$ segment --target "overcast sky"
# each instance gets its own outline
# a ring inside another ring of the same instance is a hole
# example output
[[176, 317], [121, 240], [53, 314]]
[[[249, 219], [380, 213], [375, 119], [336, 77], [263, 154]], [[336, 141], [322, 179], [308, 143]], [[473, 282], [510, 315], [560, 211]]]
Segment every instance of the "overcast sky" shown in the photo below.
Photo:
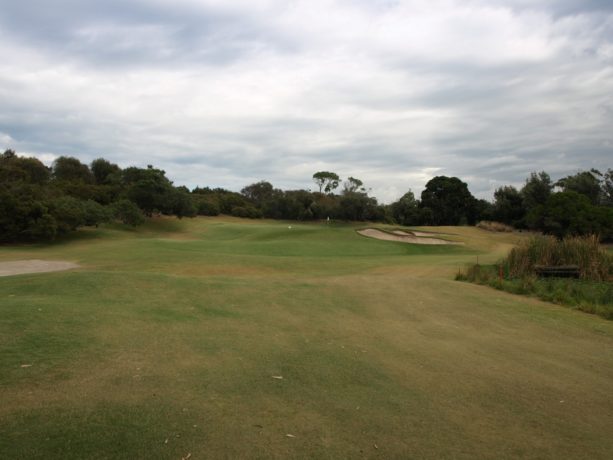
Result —
[[280, 188], [315, 188], [310, 176], [319, 169], [362, 179], [380, 201], [391, 202], [410, 189], [418, 195], [433, 175], [459, 176], [477, 197], [491, 199], [494, 188], [507, 184], [521, 185], [531, 171], [547, 170], [554, 179], [583, 169], [613, 167], [613, 0], [420, 0], [285, 0], [0, 0], [0, 149], [11, 148], [21, 154], [36, 156], [49, 165], [59, 155], [77, 156], [84, 163], [101, 156], [124, 167], [152, 164], [165, 170], [176, 185], [224, 187], [235, 190], [264, 178]]

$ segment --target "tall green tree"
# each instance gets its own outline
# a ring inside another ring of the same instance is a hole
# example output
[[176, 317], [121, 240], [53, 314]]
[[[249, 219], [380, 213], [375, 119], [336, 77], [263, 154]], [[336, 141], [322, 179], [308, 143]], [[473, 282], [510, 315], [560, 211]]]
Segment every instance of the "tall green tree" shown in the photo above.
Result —
[[121, 179], [120, 174], [121, 170], [118, 165], [112, 163], [108, 161], [103, 158], [98, 158], [93, 160], [90, 166], [91, 171], [94, 177], [96, 183], [100, 185], [107, 185], [112, 183], [117, 182]]
[[366, 192], [366, 190], [361, 180], [353, 177], [349, 177], [343, 184], [343, 193]]
[[591, 204], [596, 205], [600, 203], [601, 191], [600, 179], [603, 175], [597, 170], [593, 169], [589, 171], [583, 171], [576, 174], [565, 177], [557, 181], [554, 185], [561, 188], [565, 192], [575, 192], [587, 197]]
[[463, 182], [457, 177], [437, 176], [429, 181], [421, 195], [421, 206], [430, 209], [432, 213], [432, 224], [437, 225], [448, 225], [475, 224], [475, 199], [469, 191], [467, 184]]
[[326, 193], [330, 193], [338, 187], [340, 183], [340, 178], [337, 174], [333, 172], [324, 171], [320, 171], [313, 174], [313, 179], [319, 188], [319, 192], [322, 193], [322, 189]]
[[418, 200], [415, 197], [413, 192], [409, 190], [396, 202], [392, 203], [391, 208], [392, 216], [397, 223], [408, 226], [413, 225], [421, 225], [421, 213]]
[[527, 212], [536, 207], [545, 203], [551, 194], [553, 189], [553, 185], [550, 177], [546, 172], [542, 171], [538, 173], [534, 172], [531, 173], [529, 178], [527, 178], [525, 184], [520, 192], [523, 199], [523, 205]]
[[88, 166], [80, 162], [77, 158], [62, 156], [53, 161], [52, 172], [53, 180], [60, 182], [81, 182], [86, 184], [90, 184], [94, 183], [94, 177]]
[[514, 226], [521, 226], [526, 213], [526, 209], [524, 206], [524, 200], [521, 193], [514, 186], [504, 186], [499, 188], [494, 192], [493, 219], [499, 222]]

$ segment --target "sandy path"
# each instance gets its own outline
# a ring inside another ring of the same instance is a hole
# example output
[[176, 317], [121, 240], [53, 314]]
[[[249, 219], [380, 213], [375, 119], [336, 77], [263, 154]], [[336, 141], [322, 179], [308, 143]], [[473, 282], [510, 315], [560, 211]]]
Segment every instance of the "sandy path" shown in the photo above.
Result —
[[50, 272], [67, 270], [80, 267], [79, 265], [70, 262], [60, 261], [30, 260], [20, 260], [18, 261], [0, 262], [0, 276], [8, 276], [21, 274], [36, 273]]
[[[365, 236], [382, 240], [391, 241], [396, 241], [415, 244], [432, 245], [445, 245], [464, 244], [462, 243], [453, 242], [437, 238], [425, 237], [420, 237], [401, 231], [394, 231], [393, 234], [374, 229], [365, 229], [357, 231], [359, 234]], [[421, 235], [425, 233], [417, 232]]]

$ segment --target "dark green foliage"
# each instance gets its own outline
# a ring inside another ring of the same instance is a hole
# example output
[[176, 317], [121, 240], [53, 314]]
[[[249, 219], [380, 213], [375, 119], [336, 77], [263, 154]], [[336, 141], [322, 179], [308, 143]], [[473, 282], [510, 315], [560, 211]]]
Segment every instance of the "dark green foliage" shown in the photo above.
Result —
[[0, 186], [0, 242], [26, 241], [47, 240], [53, 239], [57, 232], [57, 224], [55, 218], [49, 214], [48, 210], [43, 201], [43, 197], [39, 190], [34, 186], [26, 184], [20, 184], [9, 189], [5, 186]]
[[190, 217], [196, 215], [197, 209], [190, 193], [185, 187], [174, 187], [163, 171], [150, 167], [143, 169], [132, 167], [123, 171], [117, 166], [101, 158], [93, 161], [91, 170], [76, 158], [60, 157], [53, 164], [52, 170], [46, 167], [38, 159], [18, 157], [12, 150], [8, 150], [0, 156], [0, 242], [35, 241], [51, 240], [57, 235], [65, 234], [84, 226], [96, 226], [116, 218], [129, 225], [138, 225], [144, 221], [143, 211], [150, 215], [155, 211], [180, 217]]
[[349, 177], [347, 181], [343, 184], [344, 189], [343, 191], [344, 193], [357, 192], [366, 192], [365, 186], [364, 188], [363, 186], [363, 182], [359, 179], [353, 177]]
[[0, 183], [6, 184], [10, 183], [21, 182], [40, 185], [46, 184], [50, 178], [50, 170], [45, 166], [38, 159], [34, 158], [19, 157], [15, 155], [15, 151], [7, 150], [0, 157]]
[[421, 195], [421, 206], [430, 209], [432, 213], [430, 223], [434, 225], [459, 225], [474, 224], [477, 218], [475, 210], [475, 199], [469, 191], [466, 183], [455, 177], [437, 176], [429, 181]]
[[313, 179], [316, 184], [319, 188], [319, 192], [332, 193], [338, 186], [340, 182], [340, 178], [337, 174], [333, 172], [324, 171], [320, 171], [313, 174]]
[[49, 208], [49, 212], [55, 219], [58, 225], [58, 234], [67, 233], [85, 225], [85, 209], [84, 202], [75, 198], [68, 196], [63, 196], [50, 202]]
[[339, 204], [339, 211], [337, 217], [344, 220], [355, 221], [379, 221], [383, 220], [382, 210], [378, 208], [377, 201], [374, 197], [369, 197], [366, 193], [360, 192], [346, 192], [340, 197]]
[[334, 172], [320, 171], [312, 176], [320, 191], [275, 189], [271, 183], [262, 181], [244, 187], [240, 193], [220, 188], [197, 187], [191, 192], [184, 186], [177, 187], [166, 177], [165, 172], [150, 165], [146, 168], [130, 167], [124, 169], [102, 158], [95, 159], [89, 167], [75, 158], [60, 156], [49, 169], [37, 159], [18, 157], [13, 150], [6, 150], [0, 157], [0, 241], [33, 241], [52, 238], [80, 227], [96, 225], [116, 218], [131, 225], [137, 225], [146, 216], [157, 214], [175, 215], [180, 218], [198, 215], [213, 216], [223, 214], [251, 218], [267, 218], [297, 220], [332, 219], [397, 223], [404, 225], [472, 225], [481, 220], [494, 220], [518, 227], [526, 227], [559, 236], [598, 233], [604, 240], [613, 239], [613, 172], [610, 168], [605, 175], [593, 170], [564, 178], [557, 183], [566, 192], [552, 194], [551, 178], [544, 172], [531, 174], [521, 191], [509, 186], [496, 189], [494, 204], [473, 198], [466, 184], [456, 177], [437, 176], [427, 183], [419, 202], [411, 191], [390, 205], [380, 205], [374, 197], [369, 196], [361, 180], [353, 177], [347, 179], [340, 194], [334, 194], [340, 183], [340, 177]]
[[148, 166], [146, 169], [131, 167], [125, 169], [122, 173], [122, 182], [126, 190], [125, 195], [139, 207], [146, 215], [150, 216], [155, 212], [165, 213], [170, 210], [171, 204], [169, 201], [169, 196], [172, 190], [172, 183], [165, 176], [165, 171]]
[[132, 201], [126, 199], [122, 199], [112, 204], [112, 212], [114, 217], [119, 220], [126, 225], [137, 226], [145, 222], [145, 218], [142, 212]]
[[54, 161], [52, 168], [52, 175], [54, 180], [58, 182], [80, 182], [88, 184], [92, 184], [94, 181], [94, 177], [87, 165], [82, 164], [77, 158], [61, 156]]
[[608, 169], [607, 172], [602, 175], [601, 186], [601, 204], [609, 207], [613, 207], [613, 169]]
[[177, 188], [170, 193], [169, 202], [169, 207], [170, 213], [175, 215], [179, 218], [188, 217], [194, 217], [199, 213], [190, 194]]
[[606, 207], [592, 205], [586, 196], [573, 191], [553, 193], [544, 204], [536, 207], [529, 212], [526, 218], [526, 222], [529, 228], [541, 230], [545, 233], [561, 238], [570, 235], [577, 235], [598, 234], [604, 241], [613, 238], [613, 209]]
[[103, 158], [99, 158], [92, 161], [90, 168], [96, 183], [100, 185], [106, 185], [119, 182], [121, 178], [121, 170], [118, 165], [111, 163]]
[[527, 178], [524, 186], [521, 190], [521, 194], [523, 199], [523, 206], [528, 212], [537, 206], [541, 205], [547, 201], [553, 189], [553, 185], [550, 177], [546, 172], [542, 171], [539, 173], [532, 172], [529, 178]]
[[102, 205], [95, 201], [91, 200], [88, 200], [82, 203], [83, 207], [84, 215], [84, 226], [97, 226], [102, 223], [110, 222], [113, 218], [113, 214], [112, 210], [108, 207]]
[[493, 221], [501, 222], [516, 227], [521, 227], [526, 213], [526, 209], [524, 206], [524, 199], [521, 193], [513, 186], [504, 186], [496, 190], [494, 194], [494, 201], [492, 213]]
[[209, 216], [216, 216], [220, 214], [220, 208], [217, 200], [213, 198], [207, 198], [209, 197], [201, 198], [196, 198], [197, 206], [197, 211], [198, 215]]
[[252, 205], [247, 205], [245, 206], [236, 206], [232, 207], [231, 211], [231, 215], [236, 217], [249, 218], [258, 218], [262, 216], [260, 211]]
[[241, 194], [242, 194], [257, 207], [262, 207], [263, 204], [271, 199], [273, 195], [273, 185], [266, 181], [261, 181], [245, 187], [241, 190]]
[[392, 213], [393, 217], [397, 223], [408, 226], [415, 225], [420, 225], [421, 219], [419, 204], [411, 190], [410, 190], [402, 196], [399, 200], [391, 205]]
[[600, 203], [601, 190], [599, 176], [603, 176], [598, 170], [592, 170], [590, 171], [583, 171], [571, 176], [568, 176], [557, 181], [555, 185], [562, 188], [563, 192], [575, 192], [584, 196], [588, 199], [591, 204], [596, 205]]

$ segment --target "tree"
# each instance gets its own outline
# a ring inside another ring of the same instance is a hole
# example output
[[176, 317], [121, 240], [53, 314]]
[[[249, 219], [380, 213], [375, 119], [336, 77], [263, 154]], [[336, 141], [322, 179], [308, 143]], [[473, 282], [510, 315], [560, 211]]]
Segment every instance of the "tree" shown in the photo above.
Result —
[[514, 226], [520, 226], [526, 213], [526, 210], [524, 206], [524, 200], [521, 193], [514, 186], [504, 186], [497, 189], [494, 193], [493, 215], [493, 219], [499, 222]]
[[343, 193], [361, 192], [365, 192], [366, 190], [363, 186], [363, 182], [359, 179], [351, 177], [348, 178], [348, 179], [343, 185], [344, 188]]
[[170, 201], [170, 211], [180, 219], [184, 217], [192, 217], [196, 216], [198, 211], [190, 194], [184, 190], [180, 188], [176, 188], [171, 194]]
[[124, 224], [133, 226], [137, 226], [145, 222], [145, 218], [141, 210], [131, 201], [127, 199], [122, 199], [112, 204], [112, 210], [115, 218], [120, 220]]
[[613, 210], [605, 207], [593, 206], [585, 195], [573, 191], [553, 193], [544, 204], [533, 209], [527, 217], [529, 224], [540, 229], [545, 233], [552, 234], [559, 238], [571, 235], [599, 234], [606, 239], [611, 237], [613, 226]]
[[603, 174], [603, 178], [601, 182], [601, 204], [606, 206], [613, 207], [613, 169], [609, 168], [605, 174]]
[[413, 192], [410, 190], [399, 199], [391, 205], [392, 215], [395, 221], [400, 224], [408, 226], [411, 225], [420, 225], [421, 223], [420, 219], [421, 215], [419, 207], [419, 203], [416, 199]]
[[247, 186], [242, 189], [241, 192], [247, 199], [254, 203], [257, 207], [261, 207], [263, 204], [265, 202], [271, 198], [273, 194], [273, 188], [272, 184], [266, 181], [261, 181]]
[[6, 150], [0, 157], [0, 181], [5, 182], [22, 182], [40, 185], [46, 184], [49, 180], [50, 176], [50, 170], [39, 160], [35, 158], [29, 158], [16, 156], [12, 150]]
[[428, 208], [432, 211], [432, 223], [435, 225], [449, 225], [474, 224], [475, 216], [475, 199], [469, 191], [466, 183], [456, 177], [438, 176], [429, 181], [421, 195], [421, 207]]
[[173, 190], [172, 183], [165, 176], [165, 171], [148, 166], [146, 169], [133, 167], [126, 168], [122, 173], [122, 181], [126, 189], [126, 194], [127, 198], [134, 202], [146, 215], [150, 216], [156, 211], [166, 213], [170, 212], [172, 195]]
[[550, 176], [546, 172], [542, 171], [539, 173], [532, 172], [520, 192], [523, 199], [523, 205], [527, 212], [529, 211], [537, 206], [545, 203], [551, 194], [553, 187]]
[[330, 193], [337, 188], [340, 182], [340, 177], [336, 173], [325, 171], [322, 171], [314, 173], [313, 178], [314, 182], [318, 185], [320, 194], [322, 190], [326, 193]]
[[599, 177], [603, 177], [599, 171], [592, 169], [593, 170], [580, 172], [574, 175], [568, 176], [557, 181], [554, 185], [562, 188], [563, 193], [572, 191], [583, 195], [587, 197], [591, 204], [596, 205], [600, 202], [601, 189]]
[[62, 181], [69, 182], [82, 182], [88, 184], [92, 184], [94, 181], [94, 177], [87, 165], [82, 164], [77, 158], [61, 156], [54, 161], [52, 168], [53, 179], [61, 183]]
[[91, 171], [95, 179], [95, 182], [100, 185], [106, 185], [114, 182], [118, 182], [120, 178], [120, 174], [121, 170], [118, 165], [112, 163], [102, 158], [97, 159], [93, 160], [90, 166]]

